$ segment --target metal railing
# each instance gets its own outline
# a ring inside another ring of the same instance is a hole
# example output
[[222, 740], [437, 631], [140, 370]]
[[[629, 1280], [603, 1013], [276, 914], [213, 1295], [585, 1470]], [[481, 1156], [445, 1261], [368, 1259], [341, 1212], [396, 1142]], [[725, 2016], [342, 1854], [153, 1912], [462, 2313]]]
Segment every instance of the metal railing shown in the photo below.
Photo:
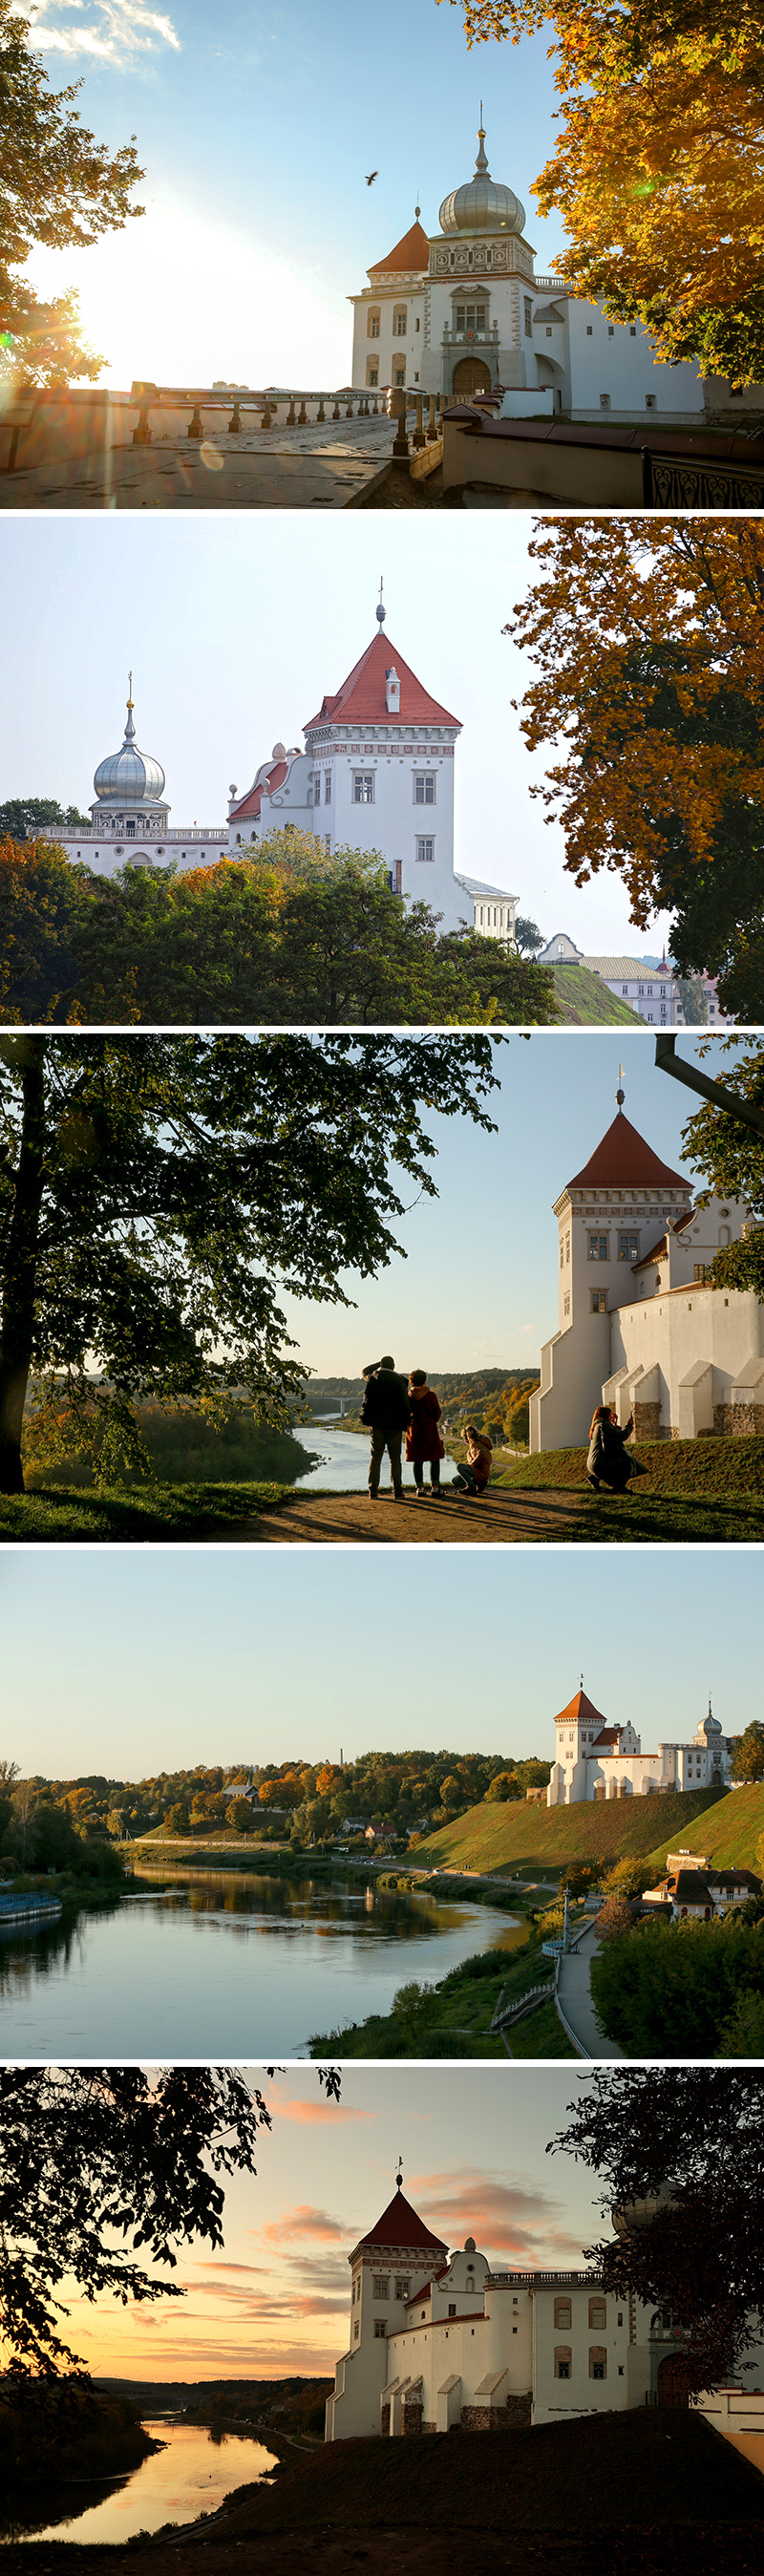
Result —
[[500, 1998], [491, 2023], [489, 2035], [499, 2032], [528, 2011], [536, 2008], [543, 2001], [551, 1999], [554, 1994], [554, 1980], [539, 1983], [527, 1990], [522, 1997], [502, 2011]]

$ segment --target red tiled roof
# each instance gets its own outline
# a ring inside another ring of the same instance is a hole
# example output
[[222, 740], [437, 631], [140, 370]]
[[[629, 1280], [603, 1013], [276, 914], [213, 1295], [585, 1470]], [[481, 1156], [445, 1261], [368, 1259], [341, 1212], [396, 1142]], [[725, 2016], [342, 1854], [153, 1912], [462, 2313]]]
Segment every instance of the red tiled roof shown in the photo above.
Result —
[[362, 2246], [389, 2245], [403, 2247], [426, 2246], [442, 2253], [448, 2251], [443, 2241], [434, 2236], [407, 2200], [402, 2190], [398, 2189], [373, 2229], [359, 2241]]
[[633, 1271], [637, 1272], [666, 1257], [668, 1246], [668, 1236], [664, 1233], [651, 1249], [642, 1256], [640, 1260], [631, 1265]]
[[429, 241], [420, 223], [416, 221], [388, 255], [369, 269], [367, 273], [371, 279], [387, 271], [407, 271], [416, 272], [427, 271], [429, 267]]
[[594, 1740], [595, 1748], [607, 1744], [612, 1744], [617, 1747], [619, 1742], [622, 1729], [618, 1727], [608, 1727], [603, 1724], [598, 1735]]
[[688, 1189], [688, 1185], [681, 1175], [664, 1165], [623, 1114], [619, 1112], [587, 1164], [567, 1183], [569, 1188], [669, 1185], [673, 1188]]
[[[354, 724], [377, 723], [398, 725], [404, 730], [420, 723], [459, 726], [459, 721], [430, 696], [386, 636], [378, 632], [337, 693], [325, 696], [318, 713], [302, 728], [306, 734], [323, 721], [351, 719]], [[389, 715], [386, 704], [386, 672], [394, 664], [400, 683], [400, 714]]]
[[286, 777], [288, 765], [286, 761], [278, 761], [269, 773], [265, 782], [260, 786], [249, 791], [247, 796], [231, 809], [229, 820], [243, 819], [251, 816], [256, 819], [260, 816], [262, 794], [277, 790]]
[[588, 1723], [595, 1720], [603, 1728], [605, 1721], [588, 1698], [581, 1687], [571, 1701], [555, 1720], [555, 1724], [571, 1723], [569, 1724]]

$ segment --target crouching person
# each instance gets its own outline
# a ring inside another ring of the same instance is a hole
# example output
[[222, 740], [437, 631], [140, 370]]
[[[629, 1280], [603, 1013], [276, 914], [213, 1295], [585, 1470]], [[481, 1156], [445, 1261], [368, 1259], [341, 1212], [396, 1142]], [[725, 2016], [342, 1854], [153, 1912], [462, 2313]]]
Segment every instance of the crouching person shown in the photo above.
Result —
[[488, 1485], [492, 1455], [492, 1443], [486, 1432], [479, 1432], [474, 1425], [468, 1423], [465, 1427], [466, 1462], [457, 1467], [452, 1490], [459, 1495], [475, 1497], [483, 1493]]

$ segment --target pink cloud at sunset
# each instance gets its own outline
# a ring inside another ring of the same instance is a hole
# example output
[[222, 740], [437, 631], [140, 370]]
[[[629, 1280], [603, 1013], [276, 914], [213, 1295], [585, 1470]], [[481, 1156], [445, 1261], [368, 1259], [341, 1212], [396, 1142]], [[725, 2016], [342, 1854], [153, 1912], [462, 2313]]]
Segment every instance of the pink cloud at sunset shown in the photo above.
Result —
[[306, 2203], [290, 2209], [286, 2209], [257, 2233], [257, 2241], [284, 2249], [295, 2236], [343, 2243], [347, 2235], [347, 2226], [324, 2211]]
[[277, 2096], [278, 2118], [301, 2125], [326, 2124], [329, 2118], [332, 2124], [373, 2120], [373, 2112], [356, 2107], [333, 2103], [328, 2105], [325, 2100], [305, 2101], [298, 2099], [283, 2099]]
[[565, 2213], [560, 2203], [543, 2193], [518, 2184], [508, 2185], [475, 2169], [466, 2168], [451, 2174], [445, 2173], [417, 2175], [411, 2187], [418, 2206], [432, 2228], [451, 2243], [463, 2243], [466, 2232], [473, 2235], [482, 2250], [516, 2255], [521, 2262], [540, 2262], [552, 2255], [580, 2258], [580, 2241], [565, 2224]]

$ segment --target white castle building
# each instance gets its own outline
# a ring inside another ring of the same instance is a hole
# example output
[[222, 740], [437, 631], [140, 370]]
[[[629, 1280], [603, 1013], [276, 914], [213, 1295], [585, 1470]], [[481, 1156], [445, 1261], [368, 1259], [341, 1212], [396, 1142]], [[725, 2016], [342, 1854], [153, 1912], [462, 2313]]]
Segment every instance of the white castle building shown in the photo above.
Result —
[[546, 1795], [547, 1807], [583, 1802], [603, 1802], [619, 1798], [713, 1787], [728, 1789], [731, 1780], [732, 1746], [709, 1707], [690, 1743], [660, 1742], [656, 1752], [642, 1754], [641, 1740], [630, 1723], [609, 1725], [593, 1705], [581, 1686], [565, 1709], [555, 1719], [555, 1754]]
[[[540, 965], [577, 963], [605, 984], [612, 994], [626, 1001], [630, 1009], [649, 1026], [666, 1029], [686, 1025], [677, 972], [664, 954], [660, 963], [653, 966], [635, 956], [612, 954], [590, 954], [580, 951], [567, 933], [558, 932], [536, 953], [535, 962]], [[708, 1018], [707, 1024], [717, 1029], [731, 1025], [719, 1006], [716, 980], [704, 972], [701, 978]]]
[[381, 853], [393, 890], [409, 902], [425, 899], [446, 932], [477, 925], [512, 948], [517, 897], [455, 870], [454, 767], [461, 722], [431, 694], [382, 632], [386, 614], [379, 597], [376, 634], [337, 691], [324, 693], [318, 711], [304, 727], [305, 749], [277, 742], [243, 798], [232, 785], [225, 824], [170, 827], [164, 771], [155, 756], [139, 752], [135, 737], [131, 674], [123, 745], [96, 769], [90, 829], [48, 828], [44, 836], [64, 847], [70, 860], [84, 862], [99, 874], [114, 875], [124, 864], [197, 868], [224, 858], [244, 858], [270, 831], [290, 829], [313, 836], [330, 855], [344, 847]]
[[607, 2296], [591, 2270], [494, 2270], [471, 2238], [452, 2256], [407, 2200], [398, 2175], [396, 2193], [373, 2228], [350, 2253], [351, 2293], [348, 2348], [336, 2364], [334, 2389], [326, 2405], [326, 2440], [446, 2432], [456, 2425], [467, 2431], [500, 2431], [641, 2407], [659, 2394], [660, 2363], [668, 2348], [663, 2323], [636, 2299]]
[[664, 1164], [623, 1115], [623, 1092], [618, 1090], [618, 1114], [595, 1151], [565, 1187], [553, 1208], [558, 1224], [558, 1330], [542, 1347], [540, 1385], [530, 1400], [530, 1449], [534, 1451], [584, 1444], [595, 1407], [612, 1404], [621, 1428], [632, 1414], [636, 1439], [689, 1438], [703, 1433], [764, 1434], [764, 1306], [753, 1290], [715, 1289], [706, 1276], [718, 1250], [741, 1238], [748, 1220], [744, 1203], [712, 1194], [703, 1209], [694, 1201], [687, 1180]]
[[525, 237], [525, 210], [511, 187], [491, 180], [481, 110], [478, 157], [472, 179], [448, 193], [440, 207], [438, 233], [427, 236], [416, 207], [414, 223], [388, 254], [367, 271], [369, 285], [350, 299], [354, 313], [352, 384], [359, 389], [406, 388], [464, 401], [501, 391], [506, 415], [562, 412], [581, 422], [609, 415], [616, 421], [655, 414], [663, 423], [696, 422], [704, 417], [704, 387], [694, 362], [670, 366], [656, 360], [654, 342], [641, 325], [611, 321], [599, 305], [579, 297], [554, 276], [535, 277], [535, 253]]

